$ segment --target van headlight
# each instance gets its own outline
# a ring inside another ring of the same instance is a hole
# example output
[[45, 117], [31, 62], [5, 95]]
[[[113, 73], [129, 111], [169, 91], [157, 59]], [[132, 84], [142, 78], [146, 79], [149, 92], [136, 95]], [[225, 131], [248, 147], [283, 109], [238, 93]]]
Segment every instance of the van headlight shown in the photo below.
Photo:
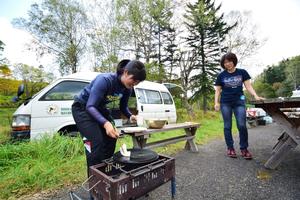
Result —
[[14, 117], [13, 115], [12, 126], [12, 130], [15, 131], [29, 131], [30, 129], [30, 124], [31, 116], [29, 115], [15, 115]]

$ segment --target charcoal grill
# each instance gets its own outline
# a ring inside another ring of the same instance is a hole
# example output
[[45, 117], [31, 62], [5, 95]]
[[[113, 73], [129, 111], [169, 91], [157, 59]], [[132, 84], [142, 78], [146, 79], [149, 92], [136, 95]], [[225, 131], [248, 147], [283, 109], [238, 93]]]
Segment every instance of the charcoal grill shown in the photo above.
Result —
[[122, 200], [135, 199], [145, 195], [156, 188], [169, 181], [171, 182], [171, 195], [173, 199], [176, 191], [175, 180], [175, 159], [164, 155], [159, 155], [159, 158], [155, 161], [145, 164], [121, 164], [117, 163], [112, 159], [108, 159], [97, 165], [89, 167], [90, 177], [87, 181], [92, 195], [95, 199], [112, 200]]

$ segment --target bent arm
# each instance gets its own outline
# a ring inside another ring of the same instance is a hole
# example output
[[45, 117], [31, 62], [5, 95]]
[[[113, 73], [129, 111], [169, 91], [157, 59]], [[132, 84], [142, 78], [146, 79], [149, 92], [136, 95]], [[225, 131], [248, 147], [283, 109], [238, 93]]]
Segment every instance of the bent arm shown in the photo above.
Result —
[[98, 122], [103, 126], [108, 120], [104, 117], [102, 113], [100, 113], [98, 109], [97, 109], [102, 101], [103, 101], [108, 90], [109, 85], [107, 83], [105, 79], [101, 77], [101, 78], [95, 80], [95, 81], [91, 89], [89, 98], [86, 105], [86, 109], [89, 114]]
[[129, 119], [130, 118], [132, 114], [129, 109], [128, 106], [129, 97], [131, 96], [131, 92], [133, 91], [129, 90], [126, 90], [126, 92], [125, 92], [120, 100], [120, 109], [123, 114]]

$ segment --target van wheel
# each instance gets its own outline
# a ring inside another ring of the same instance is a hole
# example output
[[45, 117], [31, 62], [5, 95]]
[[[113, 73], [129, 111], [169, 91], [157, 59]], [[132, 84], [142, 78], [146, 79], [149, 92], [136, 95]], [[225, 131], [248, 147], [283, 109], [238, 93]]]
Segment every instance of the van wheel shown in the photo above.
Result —
[[80, 135], [79, 132], [75, 131], [73, 131], [65, 133], [66, 136], [72, 137], [76, 137]]
[[64, 132], [60, 132], [61, 137], [62, 136], [75, 137], [76, 137], [80, 135], [78, 131], [62, 131]]

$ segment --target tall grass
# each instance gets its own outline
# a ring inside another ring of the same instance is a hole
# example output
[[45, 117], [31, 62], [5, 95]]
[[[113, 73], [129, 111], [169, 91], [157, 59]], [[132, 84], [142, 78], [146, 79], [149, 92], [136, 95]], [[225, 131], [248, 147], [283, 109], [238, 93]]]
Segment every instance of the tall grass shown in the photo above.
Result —
[[84, 161], [82, 142], [80, 138], [72, 138], [56, 136], [53, 138], [45, 138], [39, 141], [29, 142], [24, 142], [17, 144], [5, 144], [0, 146], [0, 199], [6, 199], [9, 197], [19, 197], [26, 194], [31, 194], [50, 188], [57, 189], [63, 186], [80, 182], [84, 179], [85, 171], [85, 159]]
[[0, 144], [1, 144], [9, 140], [11, 129], [11, 125], [12, 115], [16, 108], [0, 108]]

